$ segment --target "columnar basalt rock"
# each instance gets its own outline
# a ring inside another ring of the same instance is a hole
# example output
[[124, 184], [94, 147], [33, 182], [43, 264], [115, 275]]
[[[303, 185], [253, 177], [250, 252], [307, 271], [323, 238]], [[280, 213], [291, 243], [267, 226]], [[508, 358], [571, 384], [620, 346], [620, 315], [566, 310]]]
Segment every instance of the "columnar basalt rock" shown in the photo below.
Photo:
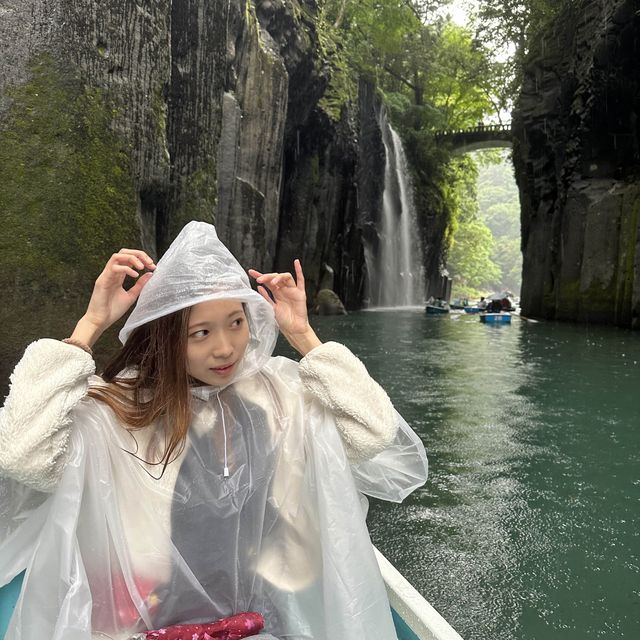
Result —
[[226, 77], [226, 16], [230, 3], [226, 0], [162, 0], [151, 3], [129, 0], [122, 2], [80, 2], [76, 0], [28, 0], [19, 3], [8, 0], [0, 10], [0, 207], [3, 232], [0, 284], [12, 293], [1, 311], [4, 330], [0, 343], [8, 370], [27, 341], [43, 334], [63, 337], [73, 329], [73, 320], [81, 314], [95, 278], [108, 255], [123, 246], [141, 246], [157, 257], [184, 221], [194, 218], [213, 220], [216, 195], [216, 160]]
[[229, 85], [225, 94], [222, 123], [222, 137], [218, 152], [219, 165], [218, 182], [220, 197], [216, 220], [220, 236], [234, 253], [247, 263], [266, 270], [273, 269], [279, 220], [284, 129], [287, 116], [289, 78], [279, 46], [257, 18], [253, 5], [249, 3], [245, 4], [244, 20], [236, 19], [234, 23], [242, 26], [233, 46], [234, 56]]
[[[141, 246], [157, 257], [187, 219], [198, 218], [216, 222], [221, 236], [243, 262], [271, 270], [275, 263], [281, 225], [284, 157], [300, 145], [300, 136], [311, 138], [322, 114], [316, 107], [325, 87], [313, 18], [317, 9], [314, 0], [163, 0], [151, 4], [133, 0], [100, 3], [71, 0], [7, 0], [0, 11], [0, 198], [3, 232], [1, 285], [12, 293], [2, 312], [2, 326], [11, 331], [0, 338], [7, 374], [26, 342], [42, 334], [63, 336], [72, 329], [73, 320], [82, 312], [98, 269], [109, 254], [121, 246]], [[318, 241], [307, 243], [314, 258], [307, 267], [312, 286], [321, 261], [341, 252], [329, 244], [339, 233], [343, 207], [353, 213], [355, 199], [343, 195], [351, 171], [344, 161], [344, 174], [331, 173], [327, 180], [338, 178], [342, 186], [317, 209]], [[342, 141], [326, 156], [329, 166], [341, 153]]]
[[[171, 61], [171, 80], [163, 95], [166, 102], [166, 129], [170, 174], [168, 183], [161, 183], [153, 195], [153, 202], [164, 202], [166, 209], [161, 211], [156, 226], [160, 252], [164, 250], [187, 221], [195, 219], [213, 222], [217, 193], [217, 153], [222, 123], [223, 99], [227, 66], [227, 44], [231, 3], [227, 0], [169, 0], [170, 40], [168, 51]], [[163, 104], [160, 95], [156, 94], [156, 105], [161, 115]]]
[[608, 323], [640, 328], [640, 129], [638, 122], [640, 106], [640, 2], [636, 0], [588, 0], [562, 15], [552, 31], [539, 39], [526, 64], [522, 90], [514, 114], [514, 159], [522, 206], [523, 287], [522, 306], [524, 314], [548, 318]]
[[[320, 279], [326, 264], [333, 272], [335, 287], [349, 308], [358, 308], [362, 303], [365, 272], [357, 194], [359, 182], [356, 173], [359, 152], [358, 111], [351, 105], [346, 105], [338, 121], [333, 120], [318, 106], [329, 81], [327, 62], [321, 57], [315, 21], [318, 9], [314, 0], [264, 0], [256, 3], [256, 14], [266, 43], [270, 43], [270, 51], [279, 55], [288, 78], [286, 109], [281, 149], [282, 171], [274, 267], [280, 270], [291, 270], [294, 258], [300, 258], [304, 266], [309, 299], [313, 298], [321, 286]], [[381, 176], [376, 176], [373, 181], [382, 182]], [[267, 250], [263, 255], [272, 256]]]
[[[377, 117], [380, 101], [373, 86], [363, 82], [358, 104], [346, 104], [340, 117], [329, 116], [319, 104], [329, 82], [330, 64], [323, 58], [316, 26], [318, 8], [315, 0], [160, 0], [156, 1], [5, 0], [0, 10], [0, 284], [7, 293], [0, 315], [0, 386], [6, 387], [7, 376], [27, 342], [43, 335], [67, 336], [87, 302], [96, 275], [114, 249], [140, 246], [157, 257], [189, 218], [215, 222], [220, 236], [243, 263], [265, 269], [289, 269], [295, 256], [304, 262], [310, 300], [321, 286], [322, 273], [333, 272], [333, 287], [349, 309], [361, 307], [365, 293], [364, 234], [373, 233], [384, 184], [384, 152]], [[112, 352], [114, 341], [99, 341], [98, 360]]]

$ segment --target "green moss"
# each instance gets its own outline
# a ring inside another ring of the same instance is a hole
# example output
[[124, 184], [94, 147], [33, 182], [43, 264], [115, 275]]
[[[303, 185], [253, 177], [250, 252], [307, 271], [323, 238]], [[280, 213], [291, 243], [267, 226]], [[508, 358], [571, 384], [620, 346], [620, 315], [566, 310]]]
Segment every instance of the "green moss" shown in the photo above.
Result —
[[623, 227], [620, 232], [620, 241], [626, 245], [620, 248], [623, 253], [623, 258], [622, 271], [619, 275], [619, 294], [618, 306], [619, 314], [625, 318], [630, 322], [631, 318], [633, 303], [633, 291], [634, 285], [638, 222], [640, 218], [640, 195], [632, 203], [630, 209], [623, 219]]
[[249, 33], [253, 31], [259, 43], [262, 45], [262, 41], [261, 41], [259, 24], [254, 7], [252, 2], [246, 2], [245, 7], [245, 22], [247, 26], [247, 30]]
[[559, 282], [557, 292], [547, 292], [544, 301], [545, 308], [555, 310], [555, 318], [588, 321], [613, 323], [624, 326], [630, 326], [633, 300], [634, 270], [638, 222], [640, 218], [640, 199], [636, 198], [623, 214], [621, 221], [619, 257], [618, 267], [612, 282], [604, 284], [597, 281], [592, 282], [587, 289], [581, 288], [579, 280]]
[[172, 219], [171, 228], [169, 232], [170, 237], [175, 237], [182, 227], [191, 220], [200, 220], [213, 223], [213, 214], [217, 205], [217, 189], [216, 162], [212, 159], [205, 167], [190, 174], [186, 179], [181, 189], [182, 199], [175, 215]]
[[154, 122], [156, 123], [157, 131], [160, 139], [164, 139], [166, 135], [167, 119], [167, 106], [166, 101], [162, 93], [162, 88], [158, 87], [154, 92], [151, 99], [150, 104]]
[[318, 52], [314, 59], [318, 75], [324, 75], [323, 67], [328, 65], [330, 69], [329, 83], [322, 97], [319, 102], [319, 106], [333, 122], [339, 122], [344, 106], [356, 101], [358, 92], [356, 75], [349, 65], [346, 52], [343, 47], [339, 46], [339, 35], [332, 25], [324, 20], [319, 20], [317, 24], [318, 46]]
[[122, 243], [135, 237], [134, 230], [135, 195], [129, 173], [127, 155], [110, 130], [111, 116], [98, 90], [87, 88], [62, 74], [50, 58], [42, 57], [32, 67], [32, 82], [11, 91], [12, 108], [0, 131], [0, 216], [4, 233], [0, 242], [0, 262], [2, 269], [20, 273], [23, 278], [40, 282], [44, 274], [65, 290], [69, 278], [84, 280], [84, 274], [69, 273], [69, 267], [86, 266], [100, 267], [107, 256]]
[[615, 313], [615, 287], [603, 286], [599, 281], [593, 281], [586, 289], [581, 287], [579, 281], [575, 280], [558, 284], [556, 318], [598, 322], [611, 322]]
[[41, 336], [72, 328], [78, 310], [86, 305], [94, 281], [112, 251], [138, 243], [139, 233], [135, 217], [136, 201], [125, 147], [112, 132], [113, 113], [99, 90], [85, 86], [50, 57], [43, 55], [31, 62], [31, 81], [10, 91], [11, 107], [0, 125], [0, 284], [6, 293], [1, 316], [4, 323], [10, 325], [10, 336], [3, 335], [0, 345], [6, 354], [9, 343], [19, 344], [31, 338], [31, 330]]
[[580, 280], [573, 280], [571, 281], [562, 281], [558, 283], [558, 292], [546, 290], [543, 300], [545, 309], [552, 310], [554, 315], [561, 319], [565, 318], [570, 319], [576, 318], [583, 303], [583, 295], [580, 289]]
[[313, 155], [310, 162], [311, 176], [312, 181], [315, 187], [317, 186], [320, 180], [320, 161], [318, 155]]

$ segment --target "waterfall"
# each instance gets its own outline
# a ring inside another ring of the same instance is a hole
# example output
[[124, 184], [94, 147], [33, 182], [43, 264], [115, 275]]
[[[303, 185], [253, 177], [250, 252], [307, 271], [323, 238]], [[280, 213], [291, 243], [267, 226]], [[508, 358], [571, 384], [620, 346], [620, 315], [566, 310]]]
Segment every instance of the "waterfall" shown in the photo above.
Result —
[[378, 227], [378, 243], [377, 252], [371, 247], [367, 247], [365, 253], [369, 275], [369, 290], [370, 306], [379, 307], [412, 306], [422, 304], [424, 300], [424, 267], [409, 167], [400, 137], [387, 121], [385, 113], [382, 109], [379, 121], [386, 155], [385, 168], [385, 179], [382, 214]]

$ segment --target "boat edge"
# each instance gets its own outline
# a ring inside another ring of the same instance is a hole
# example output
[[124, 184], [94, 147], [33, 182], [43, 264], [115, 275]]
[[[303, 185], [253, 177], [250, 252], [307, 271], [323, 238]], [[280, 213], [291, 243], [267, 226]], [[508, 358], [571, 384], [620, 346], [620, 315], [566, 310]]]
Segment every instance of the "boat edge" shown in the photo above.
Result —
[[455, 630], [437, 611], [405, 578], [374, 545], [374, 551], [386, 588], [391, 607], [408, 627], [418, 640], [464, 640]]

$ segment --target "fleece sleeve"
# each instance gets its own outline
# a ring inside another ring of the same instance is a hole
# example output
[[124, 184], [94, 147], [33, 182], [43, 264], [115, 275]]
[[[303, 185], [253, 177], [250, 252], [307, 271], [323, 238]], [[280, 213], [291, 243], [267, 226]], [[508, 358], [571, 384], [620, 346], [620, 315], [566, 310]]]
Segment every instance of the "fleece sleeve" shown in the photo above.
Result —
[[64, 467], [71, 424], [71, 412], [75, 405], [86, 395], [89, 377], [95, 372], [95, 363], [90, 355], [77, 347], [51, 339], [41, 339], [29, 345], [10, 378], [10, 391], [4, 406], [0, 411], [0, 474], [10, 477], [26, 485], [41, 491], [53, 491]]
[[394, 440], [398, 427], [393, 406], [385, 391], [371, 378], [362, 362], [346, 346], [333, 342], [327, 342], [313, 349], [300, 362], [300, 377], [305, 390], [313, 396], [334, 415], [348, 458], [353, 462], [371, 459], [386, 448]]

